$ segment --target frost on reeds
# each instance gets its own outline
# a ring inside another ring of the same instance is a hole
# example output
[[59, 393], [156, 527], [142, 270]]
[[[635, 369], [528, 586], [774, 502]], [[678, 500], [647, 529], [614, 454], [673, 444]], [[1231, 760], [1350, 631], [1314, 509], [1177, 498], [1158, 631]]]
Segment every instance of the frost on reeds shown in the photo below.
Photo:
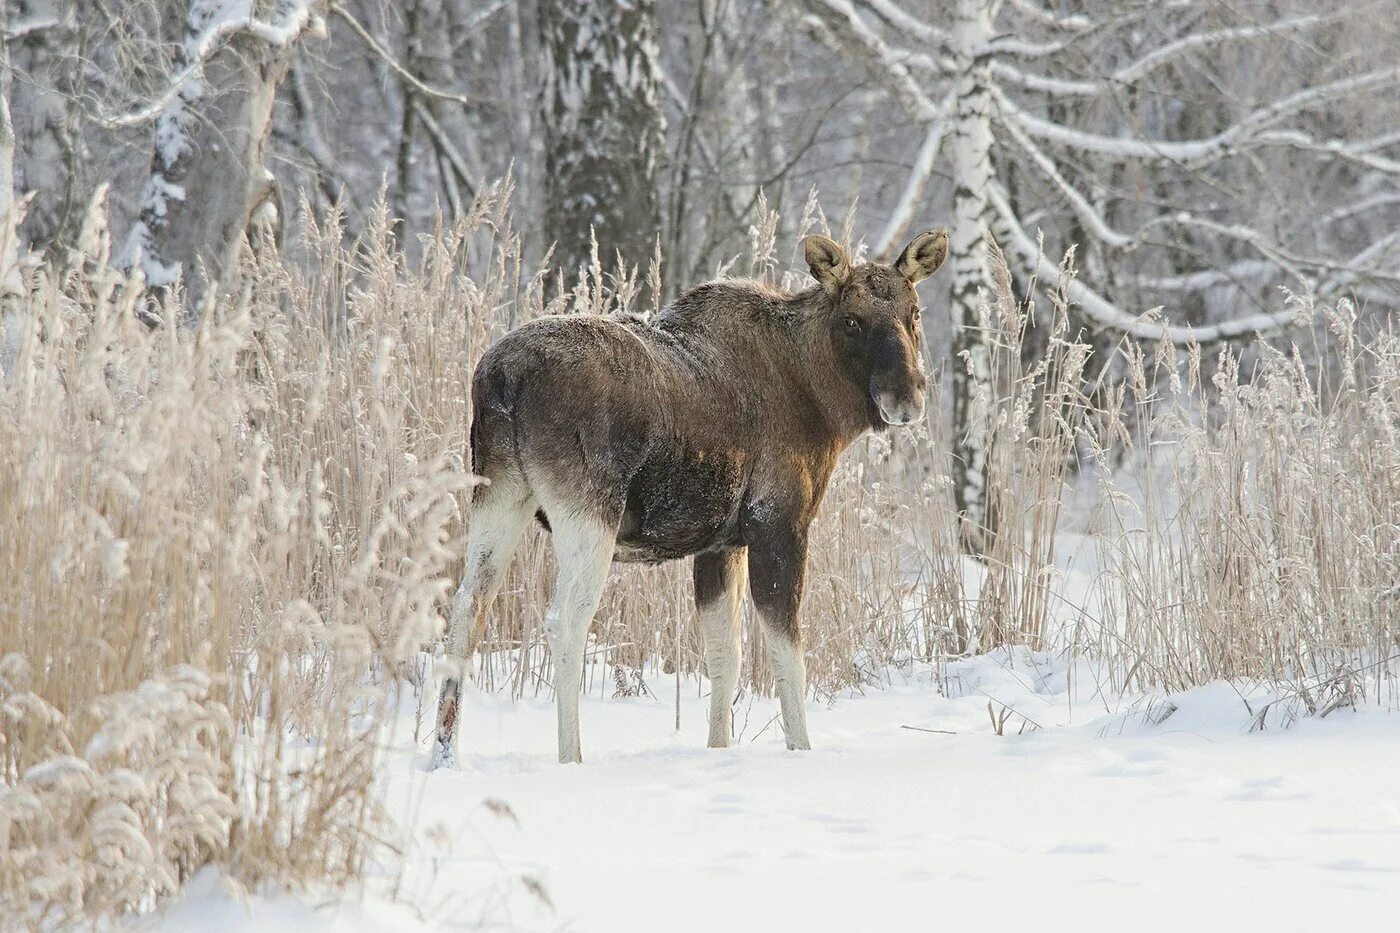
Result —
[[[110, 264], [100, 208], [92, 211], [79, 253], [24, 270], [22, 289], [4, 296], [0, 403], [0, 916], [24, 926], [55, 926], [148, 909], [207, 864], [241, 884], [356, 884], [370, 865], [390, 876], [395, 832], [375, 800], [385, 725], [405, 673], [417, 691], [420, 651], [435, 641], [461, 565], [469, 476], [470, 371], [492, 337], [543, 312], [652, 311], [663, 288], [659, 258], [648, 275], [605, 276], [597, 260], [571, 291], [524, 266], [500, 185], [483, 194], [468, 217], [422, 238], [410, 266], [382, 210], [355, 244], [342, 243], [338, 220], [304, 221], [285, 257], [261, 243], [233, 296], [206, 310], [197, 328], [180, 321], [178, 294], [154, 299]], [[873, 682], [895, 667], [1019, 644], [1084, 653], [1103, 660], [1117, 689], [1183, 688], [1226, 676], [1283, 683], [1317, 714], [1391, 686], [1400, 600], [1400, 337], [1372, 317], [1365, 332], [1348, 304], [1326, 311], [1327, 330], [1301, 329], [1259, 346], [1181, 350], [1086, 338], [1067, 294], [1071, 266], [1023, 300], [995, 251], [977, 353], [942, 363], [983, 373], [968, 432], [985, 453], [991, 534], [955, 518], [946, 419], [865, 439], [842, 459], [813, 532], [803, 623], [811, 689], [821, 697]], [[616, 569], [590, 634], [586, 688], [598, 694], [661, 692], [660, 669], [679, 686], [704, 666], [687, 565]], [[529, 535], [494, 608], [473, 676], [484, 688], [547, 695], [553, 675], [542, 627], [553, 573], [545, 535]], [[724, 263], [775, 284], [805, 285], [794, 251], [767, 208], [752, 228], [752, 258]], [[1070, 502], [1098, 557], [1089, 589], [1067, 590], [1060, 569]], [[750, 695], [770, 690], [762, 636], [749, 618], [743, 684]], [[823, 223], [813, 200], [802, 225]], [[935, 388], [929, 411], [947, 411]]]
[[[1291, 344], [1219, 348], [1212, 359], [1193, 347], [1182, 362], [1166, 347], [1151, 356], [1126, 346], [1126, 393], [1139, 412], [1135, 423], [1125, 423], [1118, 408], [1102, 411], [1105, 427], [1137, 452], [1131, 483], [1102, 497], [1105, 527], [1096, 540], [1109, 585], [1101, 588], [1100, 616], [1114, 623], [1085, 634], [1083, 649], [1116, 659], [1112, 673], [1120, 690], [1151, 686], [1177, 690], [1217, 679], [1256, 679], [1284, 685], [1311, 714], [1355, 703], [1369, 691], [1372, 699], [1393, 703], [1400, 617], [1400, 343], [1392, 317], [1371, 320], [1363, 336], [1356, 310], [1345, 300], [1319, 314], [1323, 326]], [[1315, 317], [1309, 299], [1289, 296], [1303, 320]]]
[[[152, 306], [139, 281], [112, 268], [99, 207], [89, 219], [91, 253], [25, 271], [23, 293], [8, 298], [13, 346], [0, 385], [0, 853], [0, 914], [19, 925], [56, 925], [149, 908], [204, 865], [218, 865], [235, 882], [340, 885], [356, 880], [393, 832], [377, 804], [374, 777], [397, 677], [441, 628], [440, 614], [459, 563], [470, 368], [486, 338], [486, 325], [535, 302], [496, 190], [481, 199], [471, 217], [425, 242], [422, 261], [411, 269], [391, 241], [383, 213], [358, 245], [340, 243], [337, 224], [306, 227], [296, 256], [285, 262], [267, 252], [249, 265], [237, 297], [207, 310], [198, 328], [177, 323], [178, 295]], [[145, 307], [165, 320], [150, 328], [134, 312]]]

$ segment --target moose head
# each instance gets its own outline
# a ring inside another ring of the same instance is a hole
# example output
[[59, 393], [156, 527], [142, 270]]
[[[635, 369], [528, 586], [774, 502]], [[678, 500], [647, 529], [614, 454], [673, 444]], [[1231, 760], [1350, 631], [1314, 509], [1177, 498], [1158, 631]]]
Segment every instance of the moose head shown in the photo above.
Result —
[[844, 376], [867, 392], [872, 428], [909, 424], [922, 416], [927, 383], [921, 352], [921, 310], [915, 285], [938, 270], [948, 254], [948, 230], [940, 228], [919, 234], [905, 248], [891, 266], [873, 262], [852, 266], [844, 249], [826, 236], [810, 235], [803, 242], [805, 258], [812, 273], [831, 299], [825, 321], [835, 355]]

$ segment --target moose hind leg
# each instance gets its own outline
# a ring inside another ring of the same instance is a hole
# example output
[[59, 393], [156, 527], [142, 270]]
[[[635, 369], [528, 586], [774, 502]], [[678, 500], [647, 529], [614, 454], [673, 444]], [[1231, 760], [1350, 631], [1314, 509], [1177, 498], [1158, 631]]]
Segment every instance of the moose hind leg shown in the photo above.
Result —
[[466, 571], [454, 598], [446, 641], [445, 660], [432, 761], [433, 768], [454, 766], [462, 680], [468, 675], [470, 662], [483, 631], [486, 611], [498, 591], [534, 509], [533, 500], [520, 483], [499, 482], [479, 488], [469, 517]]
[[711, 688], [708, 748], [725, 748], [730, 745], [732, 734], [731, 708], [737, 686], [741, 657], [741, 628], [742, 588], [747, 572], [746, 553], [741, 549], [717, 553], [705, 553], [695, 556], [693, 571], [696, 601], [703, 637], [706, 668]]
[[579, 711], [585, 644], [588, 627], [596, 612], [615, 550], [617, 524], [566, 509], [549, 510], [547, 506], [558, 570], [556, 588], [547, 619], [546, 632], [554, 662], [559, 760], [564, 763], [581, 763]]

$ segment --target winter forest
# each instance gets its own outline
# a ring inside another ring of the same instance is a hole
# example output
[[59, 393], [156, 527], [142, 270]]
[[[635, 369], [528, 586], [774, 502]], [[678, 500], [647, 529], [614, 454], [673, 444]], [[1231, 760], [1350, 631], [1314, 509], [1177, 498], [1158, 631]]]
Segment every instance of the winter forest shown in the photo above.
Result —
[[[0, 72], [0, 930], [109, 929], [889, 930], [919, 921], [1100, 929], [1129, 916], [1143, 929], [1387, 922], [1400, 858], [1400, 317], [1400, 9], [1394, 0], [1315, 4], [1294, 0], [4, 0]], [[835, 464], [807, 536], [798, 645], [811, 750], [794, 750], [782, 692], [793, 676], [751, 599], [734, 609], [736, 696], [725, 710], [691, 559], [613, 566], [584, 638], [581, 765], [556, 764], [557, 604], [567, 575], [545, 528], [527, 531], [464, 664], [444, 654], [482, 478], [473, 474], [473, 368], [504, 334], [546, 316], [608, 315], [644, 330], [690, 289], [716, 279], [756, 281], [766, 295], [822, 288], [803, 237], [825, 235], [858, 264], [893, 264], [920, 232], [948, 228], [945, 268], [917, 285], [925, 417], [854, 441]], [[456, 766], [431, 768], [440, 689], [463, 682]]]

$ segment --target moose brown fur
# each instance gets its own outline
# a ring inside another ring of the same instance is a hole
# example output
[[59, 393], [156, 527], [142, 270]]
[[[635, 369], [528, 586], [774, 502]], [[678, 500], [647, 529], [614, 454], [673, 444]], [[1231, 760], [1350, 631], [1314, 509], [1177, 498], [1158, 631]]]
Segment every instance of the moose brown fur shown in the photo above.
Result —
[[922, 415], [926, 383], [920, 347], [920, 309], [914, 284], [936, 271], [948, 254], [947, 230], [939, 229], [916, 236], [893, 264], [851, 264], [844, 250], [825, 236], [807, 236], [803, 252], [818, 285], [794, 295], [751, 282], [721, 281], [698, 286], [656, 317], [574, 315], [539, 318], [507, 334], [484, 355], [475, 372], [471, 433], [473, 470], [489, 482], [476, 487], [468, 535], [467, 571], [454, 602], [447, 647], [449, 664], [440, 699], [434, 765], [453, 763], [461, 677], [483, 629], [484, 617], [532, 515], [551, 531], [559, 572], [546, 630], [555, 665], [560, 761], [580, 761], [578, 710], [585, 638], [612, 561], [655, 562], [694, 556], [694, 582], [712, 688], [709, 746], [724, 747], [730, 742], [730, 710], [740, 663], [740, 604], [745, 576], [762, 621], [789, 748], [808, 748], [799, 614], [810, 525], [840, 452], [867, 430], [908, 423]]

